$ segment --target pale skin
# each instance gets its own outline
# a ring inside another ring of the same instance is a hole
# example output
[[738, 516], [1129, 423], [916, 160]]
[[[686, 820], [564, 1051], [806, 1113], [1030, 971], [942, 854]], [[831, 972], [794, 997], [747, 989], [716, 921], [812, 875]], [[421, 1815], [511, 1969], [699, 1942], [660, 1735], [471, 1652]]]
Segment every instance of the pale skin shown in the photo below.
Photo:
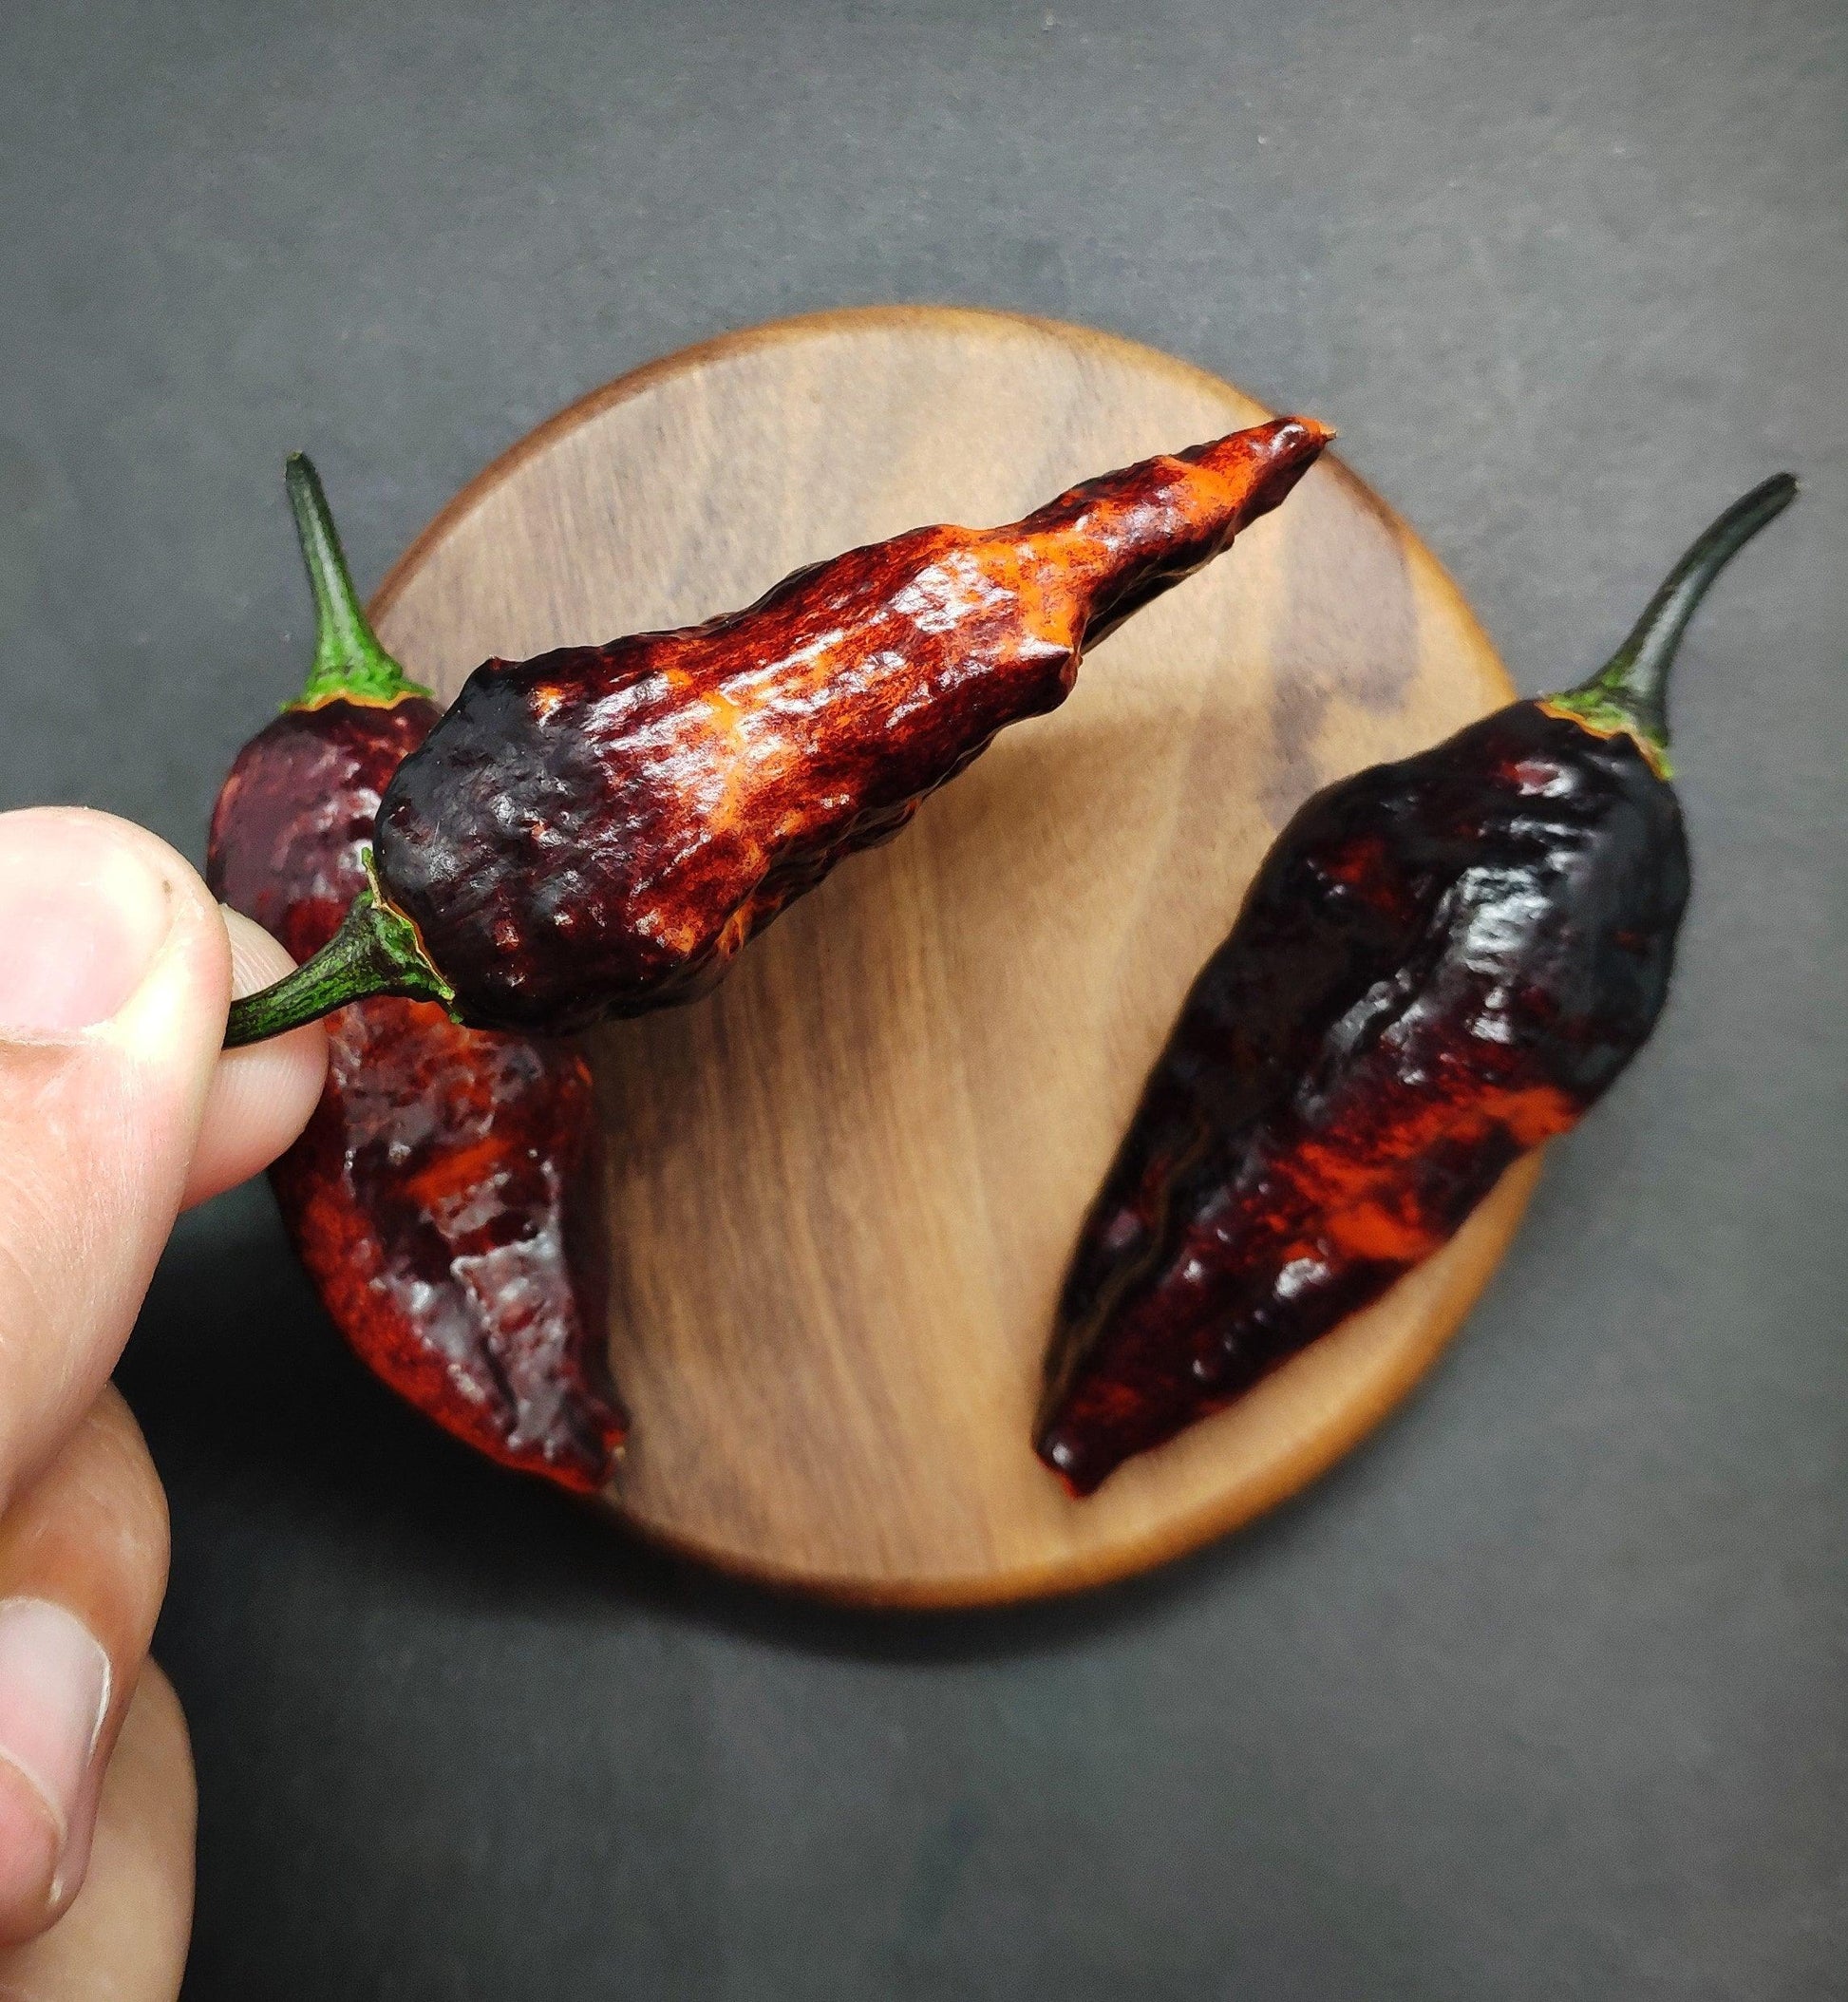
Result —
[[135, 1421], [108, 1381], [176, 1215], [259, 1171], [301, 1130], [320, 1091], [326, 1053], [318, 1028], [226, 1055], [219, 1048], [228, 1000], [275, 979], [292, 962], [268, 935], [217, 906], [192, 867], [152, 834], [105, 815], [52, 807], [0, 815], [0, 1995], [8, 2002], [170, 2002], [179, 1991], [191, 1922], [195, 1793], [186, 1727], [172, 1688], [146, 1653], [168, 1573], [165, 1499]]

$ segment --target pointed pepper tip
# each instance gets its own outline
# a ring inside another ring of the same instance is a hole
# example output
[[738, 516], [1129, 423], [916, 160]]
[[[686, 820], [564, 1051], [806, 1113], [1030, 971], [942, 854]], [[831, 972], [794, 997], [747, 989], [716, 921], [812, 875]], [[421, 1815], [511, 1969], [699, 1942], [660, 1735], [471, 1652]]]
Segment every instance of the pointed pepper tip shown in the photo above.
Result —
[[1338, 436], [1334, 427], [1315, 418], [1301, 414], [1291, 414], [1277, 420], [1280, 432], [1288, 431], [1292, 426], [1305, 434], [1307, 442], [1319, 452]]

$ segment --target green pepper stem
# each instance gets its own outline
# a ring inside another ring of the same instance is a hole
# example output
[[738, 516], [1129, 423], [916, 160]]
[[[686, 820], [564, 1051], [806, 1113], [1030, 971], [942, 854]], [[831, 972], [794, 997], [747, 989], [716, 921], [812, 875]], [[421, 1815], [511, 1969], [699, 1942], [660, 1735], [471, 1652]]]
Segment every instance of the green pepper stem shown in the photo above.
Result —
[[282, 979], [255, 993], [232, 1002], [223, 1045], [235, 1048], [271, 1038], [319, 1018], [353, 1001], [383, 993], [439, 1002], [453, 1010], [454, 992], [424, 954], [414, 925], [378, 895], [368, 850], [365, 859], [371, 886], [354, 898], [333, 937], [320, 952]]
[[297, 707], [310, 707], [337, 697], [387, 705], [410, 695], [428, 695], [429, 690], [410, 679], [378, 641], [355, 591], [322, 484], [311, 462], [304, 453], [293, 453], [286, 461], [286, 484], [315, 602], [317, 626], [315, 654]]
[[1665, 766], [1669, 735], [1667, 709], [1667, 679], [1685, 629], [1711, 583], [1735, 553], [1790, 503], [1799, 490], [1794, 475], [1782, 472], [1768, 479], [1734, 502], [1700, 536], [1669, 575], [1620, 648], [1599, 671], [1571, 690], [1545, 699], [1548, 707], [1572, 713], [1600, 732], [1629, 731], [1653, 751]]

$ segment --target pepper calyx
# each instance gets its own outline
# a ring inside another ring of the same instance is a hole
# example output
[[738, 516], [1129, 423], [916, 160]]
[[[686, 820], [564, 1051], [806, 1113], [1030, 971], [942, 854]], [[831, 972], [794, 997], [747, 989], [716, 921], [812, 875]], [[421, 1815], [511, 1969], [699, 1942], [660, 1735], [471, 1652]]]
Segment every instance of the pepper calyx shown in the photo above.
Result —
[[1672, 779], [1674, 770], [1666, 743], [1641, 725], [1633, 710], [1620, 699], [1614, 699], [1594, 685], [1538, 699], [1537, 706], [1544, 714], [1574, 722], [1593, 735], [1609, 738], [1630, 735], [1656, 777], [1666, 782]]
[[232, 1049], [269, 1039], [324, 1016], [357, 1000], [384, 994], [437, 1002], [460, 1024], [454, 990], [427, 957], [415, 923], [393, 904], [379, 884], [370, 848], [361, 851], [368, 887], [357, 895], [329, 943], [296, 970], [259, 992], [231, 1003], [223, 1046]]

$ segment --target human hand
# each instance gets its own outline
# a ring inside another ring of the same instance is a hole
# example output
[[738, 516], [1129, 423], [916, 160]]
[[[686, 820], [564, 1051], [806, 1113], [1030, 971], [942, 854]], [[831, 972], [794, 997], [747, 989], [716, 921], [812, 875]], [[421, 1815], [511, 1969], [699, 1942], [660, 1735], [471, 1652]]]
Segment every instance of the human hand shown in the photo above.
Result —
[[192, 1899], [194, 1797], [190, 1752], [177, 1698], [146, 1652], [166, 1580], [166, 1502], [135, 1421], [108, 1381], [177, 1212], [257, 1172], [300, 1131], [320, 1092], [326, 1049], [318, 1028], [227, 1055], [219, 1049], [229, 993], [252, 992], [290, 968], [281, 947], [245, 919], [220, 910], [192, 867], [147, 831], [99, 813], [47, 807], [0, 815], [0, 1994], [41, 2002], [172, 2002], [183, 1967]]

